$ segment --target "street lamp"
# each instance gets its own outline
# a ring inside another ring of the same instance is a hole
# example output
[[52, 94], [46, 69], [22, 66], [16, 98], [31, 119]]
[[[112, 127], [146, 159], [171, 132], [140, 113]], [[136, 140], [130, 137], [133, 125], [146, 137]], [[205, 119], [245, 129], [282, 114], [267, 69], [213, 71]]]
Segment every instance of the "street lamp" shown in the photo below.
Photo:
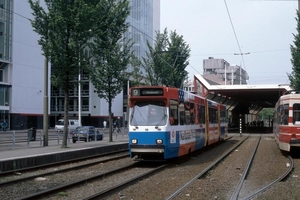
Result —
[[245, 53], [234, 53], [234, 55], [246, 55], [251, 53], [249, 52]]
[[[247, 53], [234, 53], [234, 55], [241, 55], [243, 62], [244, 66], [245, 66], [244, 59], [243, 60], [243, 55], [247, 55], [251, 53], [249, 52], [245, 52]], [[240, 67], [240, 86], [241, 84], [241, 80], [242, 78], [241, 75], [242, 77], [241, 72], [241, 64]]]

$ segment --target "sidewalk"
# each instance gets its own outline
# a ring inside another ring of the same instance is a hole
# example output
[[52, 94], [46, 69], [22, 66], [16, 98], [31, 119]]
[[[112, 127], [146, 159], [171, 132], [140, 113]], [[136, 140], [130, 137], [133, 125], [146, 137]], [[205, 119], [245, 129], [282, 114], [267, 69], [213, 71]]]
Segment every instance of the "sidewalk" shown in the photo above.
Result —
[[[36, 148], [40, 148], [44, 147], [42, 130], [37, 130], [36, 133], [36, 140], [34, 141], [28, 141], [28, 134], [27, 130], [20, 130], [16, 131], [10, 131], [0, 132], [1, 139], [0, 142], [0, 154], [4, 151], [9, 151], [21, 149]], [[53, 129], [49, 129], [48, 132], [48, 147], [51, 146], [61, 147], [62, 145], [63, 137], [62, 132], [58, 133]], [[124, 129], [122, 129], [123, 132], [118, 133], [114, 132], [112, 135], [112, 140], [115, 141], [119, 141], [128, 142], [128, 131]], [[73, 144], [72, 139], [71, 137], [67, 139], [67, 145], [68, 147], [75, 146], [82, 143], [84, 144], [87, 143], [93, 145], [93, 143], [102, 142], [100, 141], [95, 141], [87, 142], [81, 141], [74, 143]], [[104, 132], [104, 136], [102, 141], [104, 141], [108, 142], [109, 140], [109, 135], [108, 130], [107, 128]], [[103, 129], [99, 129], [100, 132], [103, 133]], [[15, 138], [15, 142], [14, 140], [13, 138]]]
[[39, 146], [43, 143], [40, 141], [32, 141], [29, 143], [30, 147], [27, 147], [27, 142], [17, 143], [15, 149], [11, 149], [11, 144], [0, 144], [0, 163], [1, 171], [4, 171], [29, 167], [42, 165], [54, 162], [69, 160], [92, 155], [118, 151], [119, 150], [128, 150], [128, 134], [118, 135], [113, 134], [113, 141], [109, 142], [109, 137], [106, 133], [103, 139], [104, 140], [87, 142], [82, 141], [80, 142], [72, 143], [72, 140], [68, 140], [67, 148], [61, 148], [62, 144], [61, 145], [62, 140], [58, 145], [57, 140], [52, 140], [48, 141], [48, 146]]

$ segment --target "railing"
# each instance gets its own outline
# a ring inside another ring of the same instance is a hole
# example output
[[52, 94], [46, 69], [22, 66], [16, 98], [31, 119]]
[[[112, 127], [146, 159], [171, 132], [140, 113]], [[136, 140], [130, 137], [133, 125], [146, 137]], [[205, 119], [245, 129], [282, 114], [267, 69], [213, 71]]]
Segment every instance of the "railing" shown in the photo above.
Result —
[[[44, 135], [43, 130], [38, 130], [31, 132], [30, 128], [28, 131], [24, 130], [20, 131], [11, 131], [3, 132], [2, 138], [0, 141], [0, 151], [7, 150], [24, 148], [39, 147], [43, 147], [44, 141]], [[63, 137], [63, 132], [61, 131], [56, 131], [53, 129], [49, 130], [48, 131], [48, 146], [55, 145], [59, 145], [62, 143]], [[118, 132], [116, 128], [112, 133], [115, 137], [115, 139], [118, 139], [120, 135], [122, 140], [123, 139], [128, 135], [128, 128], [121, 127], [119, 131]], [[103, 136], [101, 141], [105, 139], [105, 138], [108, 139], [109, 129], [101, 128], [96, 128], [96, 132], [98, 130]], [[68, 132], [67, 143], [69, 144], [73, 143], [71, 131]], [[81, 141], [79, 140], [75, 142], [84, 142], [86, 141]], [[96, 142], [97, 141], [97, 137], [95, 137]]]

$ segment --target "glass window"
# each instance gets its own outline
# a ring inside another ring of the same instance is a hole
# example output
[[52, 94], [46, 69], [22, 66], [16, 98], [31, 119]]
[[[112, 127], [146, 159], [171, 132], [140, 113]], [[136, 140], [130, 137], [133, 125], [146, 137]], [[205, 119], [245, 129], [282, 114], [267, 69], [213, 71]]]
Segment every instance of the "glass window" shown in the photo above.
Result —
[[198, 105], [198, 122], [202, 124], [205, 123], [205, 107], [202, 105]]
[[213, 108], [209, 108], [209, 122], [212, 123], [218, 123], [218, 114], [217, 109]]
[[226, 111], [227, 110], [221, 110], [220, 113], [220, 122], [223, 123], [227, 122]]
[[165, 106], [165, 102], [136, 102], [132, 110], [130, 118], [130, 124], [134, 126], [153, 126], [166, 125], [167, 121], [167, 110]]
[[300, 125], [300, 104], [295, 103], [294, 105], [293, 103], [293, 123], [296, 125]]
[[282, 118], [281, 119], [281, 124], [286, 125], [288, 125], [288, 119], [289, 113], [288, 115], [289, 109], [289, 104], [284, 104], [283, 107], [280, 108], [282, 108], [281, 113]]
[[9, 88], [7, 87], [1, 87], [0, 85], [0, 106], [9, 106]]
[[170, 123], [172, 125], [178, 125], [178, 101], [172, 100], [170, 100], [170, 104], [169, 113], [170, 117], [169, 115]]
[[0, 69], [0, 82], [4, 82], [4, 74], [2, 69]]

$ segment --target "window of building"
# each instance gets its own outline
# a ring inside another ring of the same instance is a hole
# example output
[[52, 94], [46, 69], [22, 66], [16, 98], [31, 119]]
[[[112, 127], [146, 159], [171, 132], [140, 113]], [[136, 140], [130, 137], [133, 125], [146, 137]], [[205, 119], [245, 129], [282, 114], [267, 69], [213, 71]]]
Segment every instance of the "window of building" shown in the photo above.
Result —
[[0, 82], [4, 82], [4, 73], [2, 69], [0, 69]]

